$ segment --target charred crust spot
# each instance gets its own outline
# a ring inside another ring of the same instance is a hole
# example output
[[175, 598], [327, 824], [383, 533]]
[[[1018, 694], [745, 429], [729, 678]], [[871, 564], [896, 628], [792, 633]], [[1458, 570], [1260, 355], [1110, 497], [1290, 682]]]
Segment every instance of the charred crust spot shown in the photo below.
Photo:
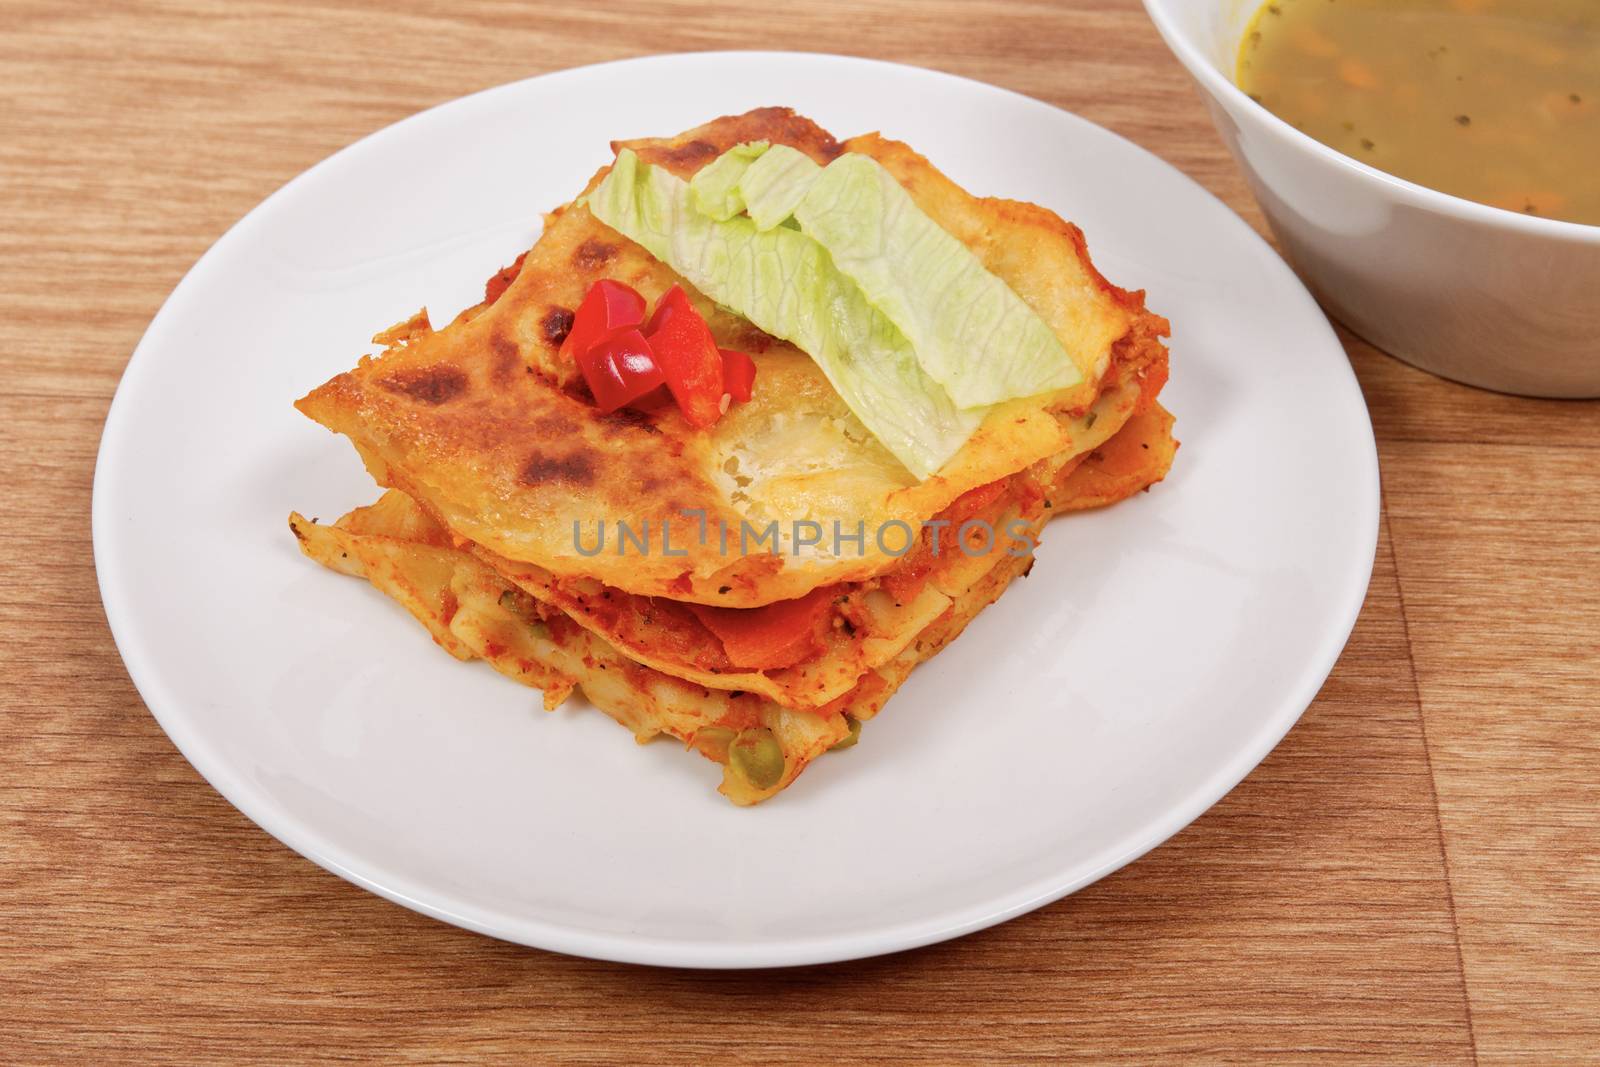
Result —
[[661, 153], [662, 162], [671, 167], [686, 167], [709, 161], [720, 154], [718, 147], [710, 142], [700, 139], [696, 139], [683, 144], [664, 148]]
[[600, 416], [602, 422], [614, 428], [631, 428], [640, 429], [650, 433], [660, 433], [654, 421], [654, 417], [651, 413], [629, 408], [623, 408], [611, 413]]
[[531, 428], [538, 435], [548, 437], [561, 437], [576, 434], [582, 429], [575, 419], [565, 413], [553, 413], [539, 416], [532, 421]]
[[541, 452], [534, 452], [529, 458], [520, 472], [519, 479], [525, 486], [534, 487], [550, 484], [565, 484], [583, 486], [593, 485], [596, 477], [594, 458], [586, 453], [576, 452], [560, 455], [551, 455]]
[[841, 154], [845, 148], [834, 137], [810, 120], [795, 113], [792, 108], [770, 106], [756, 109], [738, 118], [755, 129], [740, 132], [755, 133], [761, 136], [746, 136], [741, 139], [765, 139], [787, 144], [830, 161]]
[[602, 266], [614, 257], [618, 250], [616, 246], [591, 237], [585, 240], [572, 254], [571, 261], [574, 267], [582, 271], [592, 271]]
[[767, 352], [776, 341], [773, 337], [752, 324], [742, 323], [732, 347], [747, 353], [760, 354]]
[[455, 366], [441, 364], [428, 367], [403, 369], [379, 380], [378, 384], [387, 391], [405, 396], [419, 402], [436, 406], [447, 402], [459, 396], [468, 388], [469, 380], [465, 372]]
[[505, 385], [513, 378], [516, 371], [523, 363], [518, 345], [510, 338], [497, 331], [490, 334], [489, 346], [493, 356], [491, 364], [491, 377], [497, 384]]
[[574, 311], [558, 305], [552, 305], [545, 313], [540, 321], [541, 334], [545, 343], [552, 348], [559, 348], [569, 334], [574, 321]]

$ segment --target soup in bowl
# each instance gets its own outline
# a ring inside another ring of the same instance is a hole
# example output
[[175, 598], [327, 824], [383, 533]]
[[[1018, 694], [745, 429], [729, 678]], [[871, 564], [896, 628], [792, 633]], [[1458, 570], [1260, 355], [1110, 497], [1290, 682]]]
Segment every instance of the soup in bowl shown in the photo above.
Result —
[[[1588, 0], [1273, 0], [1144, 0], [1161, 34], [1198, 83], [1224, 140], [1247, 176], [1281, 246], [1329, 312], [1377, 346], [1434, 373], [1482, 387], [1541, 396], [1600, 396], [1600, 226], [1589, 224], [1600, 171], [1572, 163], [1592, 153], [1594, 57], [1582, 51], [1584, 27], [1552, 32], [1537, 16], [1600, 8]], [[1497, 7], [1534, 13], [1526, 25]]]

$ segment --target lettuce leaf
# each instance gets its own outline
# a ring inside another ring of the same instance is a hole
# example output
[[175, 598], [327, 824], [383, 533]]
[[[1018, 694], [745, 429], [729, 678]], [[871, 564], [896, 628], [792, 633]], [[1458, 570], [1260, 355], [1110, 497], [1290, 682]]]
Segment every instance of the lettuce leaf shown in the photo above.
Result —
[[896, 179], [876, 159], [848, 152], [818, 171], [792, 212], [802, 231], [826, 248], [837, 268], [850, 277], [911, 343], [921, 364], [961, 408], [978, 407], [1065, 388], [1079, 383], [1083, 376], [1052, 329], [1003, 280], [990, 272], [970, 249], [922, 211]]
[[753, 162], [767, 152], [770, 143], [763, 141], [737, 144], [698, 171], [689, 182], [693, 204], [698, 210], [719, 222], [746, 212], [746, 202], [741, 189], [742, 180]]
[[792, 147], [758, 142], [735, 146], [707, 168], [719, 183], [732, 183], [727, 202], [743, 205], [717, 217], [730, 218], [744, 210], [761, 231], [789, 222], [827, 249], [836, 267], [851, 278], [910, 341], [924, 370], [962, 407], [978, 407], [1073, 386], [1082, 375], [1052, 329], [962, 243], [923, 212], [896, 179], [872, 157], [849, 152], [823, 168]]
[[759, 230], [772, 229], [794, 216], [798, 207], [823, 170], [807, 155], [787, 145], [777, 144], [769, 147], [748, 165], [740, 178], [739, 189], [749, 216]]
[[734, 310], [766, 332], [794, 344], [813, 358], [848, 406], [872, 434], [920, 480], [931, 476], [960, 449], [982, 422], [986, 409], [958, 409], [943, 388], [924, 371], [909, 340], [834, 263], [825, 247], [802, 232], [779, 224], [763, 231], [747, 216], [718, 219], [699, 209], [689, 184], [661, 168], [642, 163], [631, 150], [622, 150], [606, 179], [588, 196], [588, 207], [598, 219], [644, 247], [711, 299]]

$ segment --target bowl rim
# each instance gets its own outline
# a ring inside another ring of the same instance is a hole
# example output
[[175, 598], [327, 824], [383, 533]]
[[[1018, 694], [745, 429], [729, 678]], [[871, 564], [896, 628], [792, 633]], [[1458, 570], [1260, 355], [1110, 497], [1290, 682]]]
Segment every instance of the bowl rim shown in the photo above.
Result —
[[1408, 204], [1449, 216], [1536, 237], [1600, 246], [1600, 226], [1520, 213], [1460, 197], [1421, 185], [1357, 160], [1311, 137], [1252, 99], [1202, 55], [1199, 49], [1169, 16], [1165, 0], [1142, 0], [1143, 6], [1164, 42], [1196, 81], [1233, 114], [1242, 108], [1264, 120], [1266, 127], [1326, 162], [1387, 187], [1390, 193]]

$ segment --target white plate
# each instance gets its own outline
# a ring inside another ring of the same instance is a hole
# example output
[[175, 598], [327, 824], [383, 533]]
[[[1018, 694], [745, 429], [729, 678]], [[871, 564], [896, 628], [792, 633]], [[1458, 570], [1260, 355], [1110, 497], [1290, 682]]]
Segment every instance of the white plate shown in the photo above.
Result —
[[[572, 70], [494, 89], [422, 113], [355, 144], [288, 183], [224, 236], [177, 287], [131, 359], [106, 425], [94, 487], [94, 552], [108, 618], [133, 680], [162, 726], [195, 767], [249, 818], [317, 863], [394, 901], [471, 929], [556, 951], [628, 961], [710, 967], [798, 964], [871, 955], [949, 938], [1036, 908], [1115, 870], [1179, 830], [1234, 786], [1290, 728], [1331, 669], [1362, 603], [1375, 547], [1379, 481], [1369, 419], [1345, 355], [1315, 304], [1276, 255], [1222, 204], [1154, 156], [1076, 117], [1007, 91], [923, 70], [825, 55], [736, 53], [665, 56]], [[371, 588], [304, 560], [284, 524], [290, 508], [329, 519], [378, 495], [350, 446], [294, 412], [291, 401], [356, 360], [371, 333], [427, 304], [438, 323], [479, 297], [484, 279], [530, 243], [542, 211], [567, 199], [608, 157], [609, 138], [667, 133], [770, 102], [792, 105], [841, 136], [876, 129], [910, 142], [969, 190], [1041, 202], [1083, 226], [1100, 269], [1174, 321], [1172, 381], [1164, 395], [1184, 444], [1172, 477], [1146, 496], [1051, 524], [1035, 569], [904, 687], [852, 751], [820, 760], [784, 795], [752, 810], [735, 809], [714, 792], [717, 767], [666, 742], [644, 747], [582, 701], [547, 716], [530, 690], [437, 650], [422, 627]]]

